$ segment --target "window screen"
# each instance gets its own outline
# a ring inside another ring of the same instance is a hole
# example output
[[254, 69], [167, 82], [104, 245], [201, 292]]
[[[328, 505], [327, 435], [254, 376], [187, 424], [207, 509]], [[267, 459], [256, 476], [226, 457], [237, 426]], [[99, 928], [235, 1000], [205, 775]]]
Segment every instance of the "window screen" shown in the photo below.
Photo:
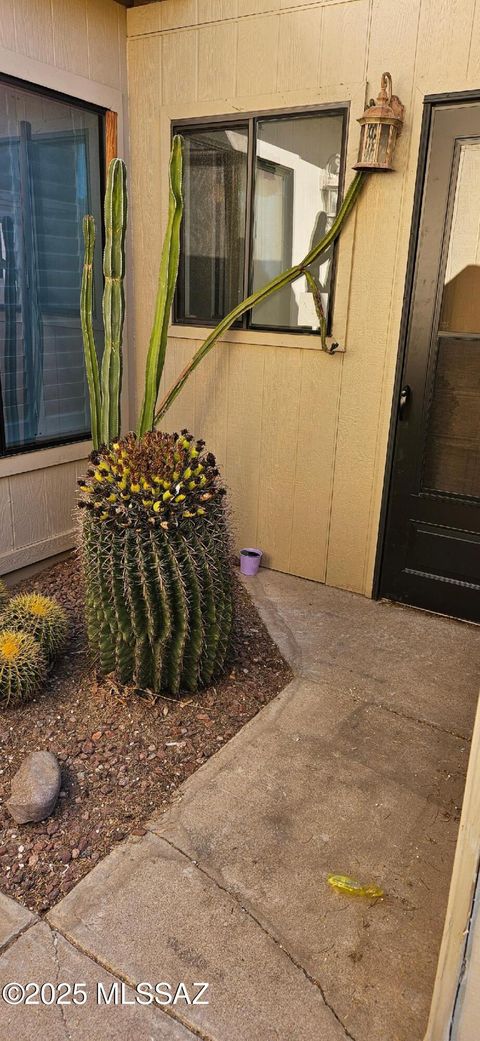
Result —
[[84, 368], [79, 303], [83, 253], [82, 218], [88, 212], [94, 215], [97, 226], [95, 304], [95, 333], [101, 350], [101, 326], [99, 310], [101, 303], [101, 187], [103, 116], [99, 112], [0, 81], [0, 332], [1, 450], [8, 452], [80, 438], [89, 435], [88, 396]]
[[[254, 117], [209, 125], [203, 121], [194, 126], [178, 125], [173, 129], [184, 137], [184, 212], [181, 257], [175, 312], [177, 322], [215, 324], [246, 296], [301, 260], [331, 227], [337, 212], [341, 188], [345, 111], [330, 110]], [[319, 329], [319, 319], [304, 277], [262, 302], [241, 320], [244, 327], [312, 332]], [[332, 249], [310, 268], [319, 285], [323, 307], [327, 319], [330, 311], [333, 255]]]

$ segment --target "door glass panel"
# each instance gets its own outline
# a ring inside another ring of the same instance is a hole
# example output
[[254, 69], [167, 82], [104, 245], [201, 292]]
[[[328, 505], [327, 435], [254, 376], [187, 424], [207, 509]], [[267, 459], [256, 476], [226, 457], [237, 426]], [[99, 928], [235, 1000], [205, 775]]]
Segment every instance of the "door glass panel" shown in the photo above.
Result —
[[470, 333], [480, 334], [480, 140], [461, 144], [458, 171], [445, 276], [439, 328], [441, 332]]
[[433, 402], [430, 414], [424, 470], [424, 486], [431, 489], [463, 495], [480, 497], [480, 340], [466, 340], [440, 337]]
[[440, 317], [437, 359], [433, 395], [428, 424], [423, 480], [424, 488], [480, 498], [480, 140], [462, 143], [460, 150]]

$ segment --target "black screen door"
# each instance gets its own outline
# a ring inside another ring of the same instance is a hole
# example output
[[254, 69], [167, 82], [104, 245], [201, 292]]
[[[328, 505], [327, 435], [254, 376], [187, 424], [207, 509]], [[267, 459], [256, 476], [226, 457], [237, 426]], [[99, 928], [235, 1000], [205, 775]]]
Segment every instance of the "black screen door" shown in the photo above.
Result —
[[433, 107], [418, 235], [401, 394], [399, 400], [394, 454], [379, 591], [381, 596], [459, 617], [480, 621], [480, 103], [441, 104]]

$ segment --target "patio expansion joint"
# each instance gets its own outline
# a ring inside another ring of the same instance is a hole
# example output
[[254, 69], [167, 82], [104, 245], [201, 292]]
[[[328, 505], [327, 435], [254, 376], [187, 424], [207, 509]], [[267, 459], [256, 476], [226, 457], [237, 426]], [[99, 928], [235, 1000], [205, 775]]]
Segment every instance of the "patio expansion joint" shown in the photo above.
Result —
[[[61, 969], [58, 948], [58, 935], [55, 930], [51, 929], [51, 934], [56, 972], [56, 985], [58, 986], [61, 980]], [[60, 1002], [61, 1018], [66, 1040], [67, 1041], [72, 1041], [72, 1037], [70, 1033], [67, 1021], [65, 1008], [63, 1004]]]
[[0, 946], [0, 959], [16, 942], [16, 941], [32, 928], [37, 925], [40, 919], [36, 916], [33, 920], [28, 922], [20, 929], [4, 944]]
[[352, 700], [376, 709], [380, 709], [407, 721], [412, 722], [418, 725], [427, 727], [471, 745], [471, 737], [446, 728], [435, 722], [421, 717], [417, 717], [401, 711], [381, 702], [374, 701], [361, 697], [353, 692], [349, 692]]
[[240, 901], [237, 895], [219, 882], [217, 878], [209, 873], [200, 863], [164, 835], [155, 832], [156, 837], [162, 840], [176, 852], [187, 859], [192, 865], [221, 891], [237, 904], [240, 908], [282, 952], [296, 969], [301, 972], [308, 982], [314, 986], [320, 993], [322, 1000], [344, 1032], [345, 1036], [350, 1041], [356, 1041], [355, 1037], [351, 1034], [326, 996], [324, 989], [319, 980], [311, 975], [305, 968], [264, 924], [255, 914], [250, 907]]
[[[85, 946], [77, 939], [64, 930], [57, 924], [51, 925], [48, 920], [48, 911], [47, 916], [40, 920], [48, 925], [54, 935], [56, 942], [59, 936], [84, 956], [99, 967], [130, 988], [135, 989], [139, 981], [120, 970], [105, 958], [100, 957], [89, 948]], [[175, 1011], [159, 1005], [153, 1005], [152, 1007], [158, 1016], [164, 1015], [180, 1025], [192, 1038], [196, 1038], [200, 1041], [217, 1041], [219, 1040], [201, 1030], [198, 1026], [185, 1019]], [[58, 957], [57, 949], [55, 946], [55, 952], [56, 962]], [[72, 1041], [70, 1034], [67, 1041]]]

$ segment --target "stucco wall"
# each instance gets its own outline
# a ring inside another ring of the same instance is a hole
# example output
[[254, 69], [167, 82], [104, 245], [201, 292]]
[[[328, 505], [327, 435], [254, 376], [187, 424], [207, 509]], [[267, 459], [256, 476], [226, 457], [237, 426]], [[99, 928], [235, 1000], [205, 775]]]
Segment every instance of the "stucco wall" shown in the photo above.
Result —
[[[377, 93], [381, 72], [391, 71], [394, 88], [406, 106], [406, 126], [396, 151], [396, 174], [371, 178], [340, 245], [333, 333], [348, 348], [345, 356], [328, 357], [320, 352], [315, 337], [246, 332], [232, 333], [199, 368], [170, 414], [168, 426], [188, 425], [217, 452], [232, 493], [239, 543], [261, 545], [272, 567], [365, 593], [371, 592], [405, 273], [423, 100], [424, 94], [480, 87], [480, 9], [474, 0], [347, 0], [343, 2], [304, 3], [298, 0], [165, 0], [127, 12], [135, 317], [134, 322], [137, 395], [140, 391], [161, 243], [158, 213], [165, 215], [167, 162], [171, 120], [184, 117], [351, 101], [347, 168], [350, 178], [358, 142], [357, 118], [363, 111], [365, 98]], [[169, 382], [201, 341], [202, 330], [172, 328], [166, 373]]]
[[[122, 151], [123, 127], [123, 99], [126, 95], [126, 11], [113, 0], [14, 0], [0, 0], [0, 72], [10, 75], [113, 109], [119, 113], [119, 142]], [[77, 479], [89, 446], [84, 443], [27, 453], [0, 460], [0, 575], [68, 549], [73, 545], [74, 522], [72, 516]]]

